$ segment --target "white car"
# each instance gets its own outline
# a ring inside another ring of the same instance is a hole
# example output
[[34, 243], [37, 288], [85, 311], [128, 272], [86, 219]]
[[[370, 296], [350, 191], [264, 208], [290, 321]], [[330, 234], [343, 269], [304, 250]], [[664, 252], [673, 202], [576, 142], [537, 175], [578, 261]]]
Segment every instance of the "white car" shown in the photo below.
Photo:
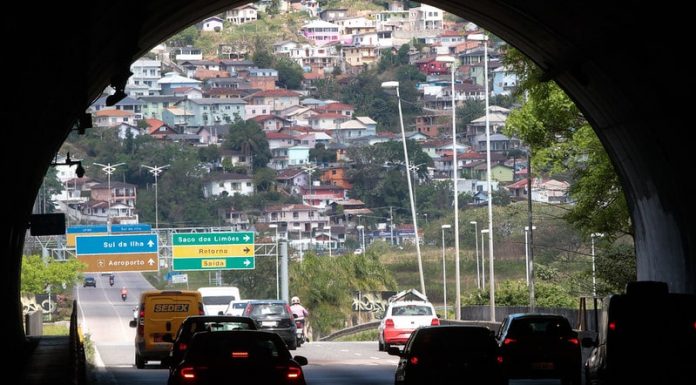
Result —
[[237, 301], [230, 301], [230, 302], [227, 308], [224, 313], [225, 315], [238, 316], [242, 316], [247, 305], [249, 301], [250, 300], [239, 300]]
[[430, 302], [417, 300], [418, 301], [398, 301], [390, 302], [378, 329], [379, 351], [387, 351], [391, 345], [404, 345], [407, 341], [414, 330], [422, 326], [435, 326], [441, 324], [433, 306]]

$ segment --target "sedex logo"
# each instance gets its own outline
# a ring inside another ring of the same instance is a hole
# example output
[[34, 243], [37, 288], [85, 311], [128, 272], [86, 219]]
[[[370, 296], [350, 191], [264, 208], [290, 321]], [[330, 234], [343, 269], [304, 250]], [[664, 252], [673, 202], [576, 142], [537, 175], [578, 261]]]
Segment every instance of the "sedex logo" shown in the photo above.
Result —
[[155, 304], [154, 308], [154, 312], [188, 312], [189, 310], [189, 304]]

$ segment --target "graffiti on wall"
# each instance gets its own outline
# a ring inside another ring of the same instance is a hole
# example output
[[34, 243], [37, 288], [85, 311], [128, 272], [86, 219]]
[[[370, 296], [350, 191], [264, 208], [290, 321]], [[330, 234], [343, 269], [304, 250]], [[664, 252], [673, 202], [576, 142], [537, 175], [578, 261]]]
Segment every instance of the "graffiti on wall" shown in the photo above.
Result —
[[352, 311], [371, 315], [369, 318], [376, 319], [382, 318], [388, 305], [389, 298], [397, 292], [391, 291], [381, 291], [379, 292], [354, 292], [353, 294]]
[[29, 314], [28, 313], [40, 310], [45, 314], [51, 313], [55, 313], [58, 307], [58, 302], [64, 300], [63, 296], [57, 295], [51, 295], [50, 302], [48, 294], [40, 294], [36, 295], [25, 295], [21, 296], [23, 315]]

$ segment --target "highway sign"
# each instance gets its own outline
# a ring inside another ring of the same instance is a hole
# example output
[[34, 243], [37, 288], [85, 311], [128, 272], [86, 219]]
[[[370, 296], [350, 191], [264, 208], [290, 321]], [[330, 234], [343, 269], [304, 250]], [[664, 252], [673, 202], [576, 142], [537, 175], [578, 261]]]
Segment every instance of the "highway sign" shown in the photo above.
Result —
[[156, 254], [103, 254], [101, 255], [78, 255], [77, 259], [88, 267], [83, 272], [92, 273], [129, 271], [136, 271], [140, 272], [149, 271], [158, 271], [158, 259]]
[[87, 272], [134, 271], [157, 271], [159, 266], [158, 253], [158, 240], [156, 234], [134, 234], [130, 235], [81, 236], [76, 238], [76, 253], [78, 260], [87, 264], [88, 268]]
[[254, 232], [226, 232], [224, 233], [176, 233], [172, 235], [172, 242], [173, 270], [177, 271], [184, 270], [243, 270], [255, 268], [254, 245]]
[[188, 275], [184, 273], [185, 274], [176, 274], [171, 276], [171, 279], [172, 283], [188, 283]]
[[102, 235], [107, 233], [107, 225], [77, 225], [73, 226], [69, 226], [66, 230], [66, 247], [75, 247], [76, 242], [75, 240], [77, 236], [90, 235]]
[[145, 232], [149, 232], [152, 230], [152, 226], [149, 224], [115, 224], [111, 226], [111, 233]]

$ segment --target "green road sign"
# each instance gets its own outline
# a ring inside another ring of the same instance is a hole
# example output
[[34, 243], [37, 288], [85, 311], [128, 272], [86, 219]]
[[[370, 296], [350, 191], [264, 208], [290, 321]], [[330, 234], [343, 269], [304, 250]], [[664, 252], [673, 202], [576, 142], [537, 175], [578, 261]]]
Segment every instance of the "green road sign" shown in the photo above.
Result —
[[172, 244], [173, 270], [242, 270], [255, 268], [254, 243], [254, 232], [225, 232], [223, 233], [176, 233], [172, 235]]
[[255, 268], [255, 257], [230, 257], [228, 258], [173, 258], [173, 271], [192, 270], [249, 270]]

